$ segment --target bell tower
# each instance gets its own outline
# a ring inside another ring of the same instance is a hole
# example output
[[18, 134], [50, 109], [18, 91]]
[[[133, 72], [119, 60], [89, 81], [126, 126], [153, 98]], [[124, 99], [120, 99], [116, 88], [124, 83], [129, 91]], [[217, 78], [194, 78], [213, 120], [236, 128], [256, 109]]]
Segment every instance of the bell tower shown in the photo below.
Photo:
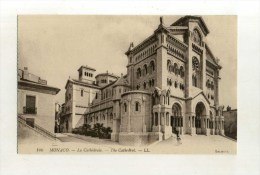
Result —
[[78, 69], [79, 77], [79, 81], [86, 82], [92, 84], [94, 83], [95, 79], [95, 74], [94, 76], [96, 69], [90, 67], [86, 65], [85, 67], [84, 65], [82, 66]]

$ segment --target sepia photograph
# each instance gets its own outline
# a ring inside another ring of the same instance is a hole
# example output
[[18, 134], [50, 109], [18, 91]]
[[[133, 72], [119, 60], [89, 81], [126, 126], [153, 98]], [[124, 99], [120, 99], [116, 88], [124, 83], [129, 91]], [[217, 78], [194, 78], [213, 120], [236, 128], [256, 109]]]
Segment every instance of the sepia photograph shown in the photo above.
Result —
[[17, 15], [17, 154], [190, 154], [237, 155], [237, 150], [237, 38], [237, 15], [228, 15], [123, 15]]

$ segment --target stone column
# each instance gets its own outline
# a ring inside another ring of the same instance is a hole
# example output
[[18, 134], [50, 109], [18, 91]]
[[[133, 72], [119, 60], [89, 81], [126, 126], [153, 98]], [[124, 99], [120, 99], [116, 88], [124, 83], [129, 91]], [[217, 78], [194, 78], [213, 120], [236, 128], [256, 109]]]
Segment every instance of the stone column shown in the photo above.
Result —
[[164, 118], [164, 126], [168, 125], [167, 124], [166, 119], [166, 116], [167, 118], [166, 113], [163, 114]]
[[161, 109], [159, 107], [158, 114], [158, 132], [161, 132]]
[[130, 101], [128, 101], [128, 105], [127, 108], [128, 106], [127, 114], [128, 122], [127, 131], [128, 133], [131, 132], [131, 124], [130, 111], [131, 107], [130, 109]]
[[156, 126], [155, 123], [156, 125], [155, 120], [156, 122], [155, 118], [156, 116], [154, 111], [153, 113], [153, 126]]
[[146, 132], [146, 128], [145, 121], [146, 114], [145, 107], [146, 109], [145, 102], [146, 100], [143, 96], [143, 103], [142, 107], [143, 105], [144, 114], [142, 118], [143, 130], [143, 132]]

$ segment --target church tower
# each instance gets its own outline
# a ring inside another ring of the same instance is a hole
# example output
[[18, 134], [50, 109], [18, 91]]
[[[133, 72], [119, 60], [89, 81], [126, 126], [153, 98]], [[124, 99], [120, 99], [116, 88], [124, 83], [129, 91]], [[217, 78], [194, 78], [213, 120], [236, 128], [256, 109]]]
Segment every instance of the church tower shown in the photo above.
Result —
[[90, 67], [86, 65], [85, 67], [84, 65], [82, 66], [78, 69], [79, 77], [79, 81], [86, 82], [92, 84], [95, 82], [95, 76], [94, 76], [96, 69]]

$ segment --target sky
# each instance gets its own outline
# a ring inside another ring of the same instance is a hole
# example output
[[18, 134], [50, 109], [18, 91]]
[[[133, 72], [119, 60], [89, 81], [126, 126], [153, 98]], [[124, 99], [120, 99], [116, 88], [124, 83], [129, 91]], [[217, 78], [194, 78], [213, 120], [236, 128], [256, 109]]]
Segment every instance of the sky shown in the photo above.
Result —
[[[27, 15], [18, 17], [18, 68], [28, 67], [29, 72], [34, 74], [48, 81], [48, 85], [56, 87], [61, 89], [55, 100], [60, 103], [65, 102], [65, 86], [69, 77], [78, 79], [78, 68], [82, 65], [87, 65], [96, 69], [96, 73], [109, 72], [119, 75], [126, 73], [127, 58], [125, 54], [131, 42], [137, 45], [153, 33], [160, 23], [159, 16], [106, 16], [76, 15], [64, 16], [58, 15], [54, 16], [48, 15]], [[221, 79], [219, 83], [220, 101], [220, 105], [229, 106], [233, 109], [237, 108], [237, 20], [236, 16], [202, 16], [210, 32], [207, 36], [206, 40], [215, 57], [219, 57], [222, 68], [220, 74]], [[170, 25], [182, 16], [163, 16], [164, 22], [166, 26]]]

